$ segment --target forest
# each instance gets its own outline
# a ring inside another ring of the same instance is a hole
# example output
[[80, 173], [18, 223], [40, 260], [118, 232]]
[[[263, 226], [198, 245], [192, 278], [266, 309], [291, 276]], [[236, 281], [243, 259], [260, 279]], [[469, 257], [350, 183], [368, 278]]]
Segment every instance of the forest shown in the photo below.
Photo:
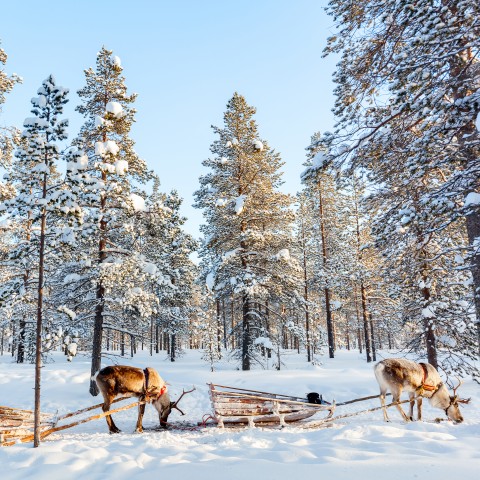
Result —
[[[174, 363], [188, 349], [198, 349], [213, 372], [218, 361], [228, 357], [242, 370], [283, 368], [283, 350], [292, 349], [303, 355], [305, 362], [317, 365], [325, 355], [333, 359], [339, 350], [358, 350], [368, 363], [374, 361], [379, 348], [411, 353], [450, 374], [479, 376], [480, 322], [480, 17], [476, 1], [363, 2], [361, 7], [333, 0], [327, 10], [337, 27], [322, 54], [340, 56], [335, 75], [335, 124], [329, 132], [304, 132], [311, 140], [303, 153], [302, 190], [291, 194], [282, 190], [282, 157], [261, 133], [255, 118], [256, 109], [237, 91], [227, 100], [222, 125], [213, 127], [216, 140], [210, 145], [211, 156], [203, 161], [204, 173], [199, 179], [194, 203], [204, 216], [200, 239], [185, 232], [179, 193], [161, 191], [158, 176], [137, 153], [130, 131], [136, 115], [136, 94], [130, 93], [119, 55], [103, 46], [95, 58], [95, 66], [86, 69], [76, 111], [85, 119], [79, 132], [70, 132], [62, 111], [71, 94], [51, 75], [42, 82], [24, 113], [29, 114], [23, 124], [0, 128], [0, 159], [3, 178], [0, 184], [0, 355], [11, 355], [17, 364], [50, 362], [51, 352], [62, 350], [71, 362], [79, 351], [90, 356], [92, 375], [100, 369], [103, 357], [135, 356], [138, 350], [165, 355]], [[8, 108], [8, 94], [22, 79], [8, 72], [7, 52], [0, 49], [0, 107]], [[98, 394], [94, 380], [89, 392]]]

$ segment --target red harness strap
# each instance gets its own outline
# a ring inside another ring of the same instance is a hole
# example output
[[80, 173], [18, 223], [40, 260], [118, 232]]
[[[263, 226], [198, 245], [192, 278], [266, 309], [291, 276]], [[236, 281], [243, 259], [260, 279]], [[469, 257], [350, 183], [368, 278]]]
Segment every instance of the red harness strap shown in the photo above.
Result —
[[[142, 371], [144, 371], [144, 377], [145, 381], [144, 385], [146, 398], [151, 398], [151, 396], [148, 391], [149, 387], [149, 375], [148, 368], [146, 368]], [[167, 386], [164, 384], [160, 390], [156, 398], [157, 399], [158, 399], [167, 392]]]
[[423, 373], [423, 378], [421, 388], [426, 391], [436, 391], [437, 389], [437, 387], [433, 385], [429, 385], [425, 383], [428, 375], [428, 372], [427, 367], [425, 363], [420, 363], [418, 364], [422, 367]]
[[157, 399], [158, 399], [167, 392], [167, 386], [165, 385], [163, 385], [157, 397]]

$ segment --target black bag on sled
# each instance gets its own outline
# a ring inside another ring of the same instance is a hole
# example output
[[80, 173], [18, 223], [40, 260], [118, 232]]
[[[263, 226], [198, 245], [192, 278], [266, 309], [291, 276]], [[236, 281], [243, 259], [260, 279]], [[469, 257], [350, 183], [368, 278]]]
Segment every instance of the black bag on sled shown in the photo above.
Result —
[[312, 392], [307, 394], [307, 399], [308, 403], [317, 404], [321, 404], [325, 403], [323, 401], [322, 395], [316, 392]]

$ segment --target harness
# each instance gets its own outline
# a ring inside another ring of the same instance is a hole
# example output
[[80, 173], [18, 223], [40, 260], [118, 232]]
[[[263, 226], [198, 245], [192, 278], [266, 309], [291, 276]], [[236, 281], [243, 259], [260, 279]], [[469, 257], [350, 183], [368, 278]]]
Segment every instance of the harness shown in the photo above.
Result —
[[428, 376], [428, 372], [427, 367], [425, 363], [420, 363], [418, 364], [422, 367], [423, 375], [422, 384], [417, 389], [417, 393], [419, 396], [423, 396], [424, 392], [433, 392], [430, 398], [440, 389], [443, 384], [443, 382], [441, 382], [437, 385], [430, 385], [426, 383], [426, 380]]
[[[147, 400], [152, 396], [149, 392], [149, 370], [150, 369], [146, 368], [143, 370], [144, 374], [144, 379], [145, 379], [144, 383], [145, 395]], [[158, 399], [167, 392], [167, 387], [165, 383], [161, 388], [158, 394], [155, 399], [157, 400]]]

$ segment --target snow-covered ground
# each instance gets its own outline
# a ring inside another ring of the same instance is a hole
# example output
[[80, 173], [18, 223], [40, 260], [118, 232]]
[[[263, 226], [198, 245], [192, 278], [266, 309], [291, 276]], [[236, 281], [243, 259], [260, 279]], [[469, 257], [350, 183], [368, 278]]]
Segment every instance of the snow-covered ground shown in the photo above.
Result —
[[[468, 379], [460, 389], [462, 397], [472, 397], [471, 404], [463, 407], [465, 422], [459, 426], [448, 422], [434, 423], [433, 418], [444, 416], [442, 411], [433, 409], [428, 403], [424, 403], [424, 422], [404, 423], [396, 411], [391, 411], [391, 424], [384, 423], [381, 411], [374, 412], [338, 421], [329, 428], [306, 430], [291, 426], [281, 430], [260, 428], [236, 430], [209, 428], [191, 430], [147, 431], [142, 434], [133, 434], [136, 418], [136, 409], [118, 413], [113, 417], [124, 433], [109, 436], [105, 419], [86, 423], [50, 436], [35, 450], [30, 443], [0, 448], [0, 478], [4, 480], [23, 479], [45, 480], [68, 479], [149, 479], [156, 478], [210, 480], [262, 479], [267, 480], [326, 478], [333, 479], [376, 480], [372, 475], [381, 475], [390, 480], [419, 478], [472, 480], [477, 477], [480, 467], [479, 437], [480, 433], [479, 386]], [[172, 365], [164, 355], [151, 357], [142, 352], [133, 359], [121, 359], [120, 363], [154, 367], [169, 383], [172, 398], [195, 384], [197, 390], [183, 398], [180, 406], [187, 414], [183, 418], [175, 410], [168, 420], [196, 422], [211, 411], [206, 383], [211, 382], [299, 396], [314, 391], [338, 402], [378, 393], [371, 363], [367, 364], [357, 352], [339, 351], [335, 359], [322, 358], [323, 366], [306, 366], [304, 358], [292, 353], [284, 357], [287, 367], [280, 371], [272, 370], [238, 371], [233, 363], [221, 363], [213, 374], [198, 352], [189, 352]], [[65, 413], [100, 402], [100, 397], [93, 399], [88, 392], [90, 366], [87, 358], [79, 356], [68, 364], [60, 354], [54, 363], [47, 364], [42, 371], [42, 411]], [[31, 409], [33, 405], [34, 366], [14, 364], [8, 355], [0, 358], [0, 405]], [[379, 405], [378, 399], [337, 408], [337, 415]], [[147, 428], [156, 426], [158, 422], [154, 408], [148, 405], [143, 425]]]

